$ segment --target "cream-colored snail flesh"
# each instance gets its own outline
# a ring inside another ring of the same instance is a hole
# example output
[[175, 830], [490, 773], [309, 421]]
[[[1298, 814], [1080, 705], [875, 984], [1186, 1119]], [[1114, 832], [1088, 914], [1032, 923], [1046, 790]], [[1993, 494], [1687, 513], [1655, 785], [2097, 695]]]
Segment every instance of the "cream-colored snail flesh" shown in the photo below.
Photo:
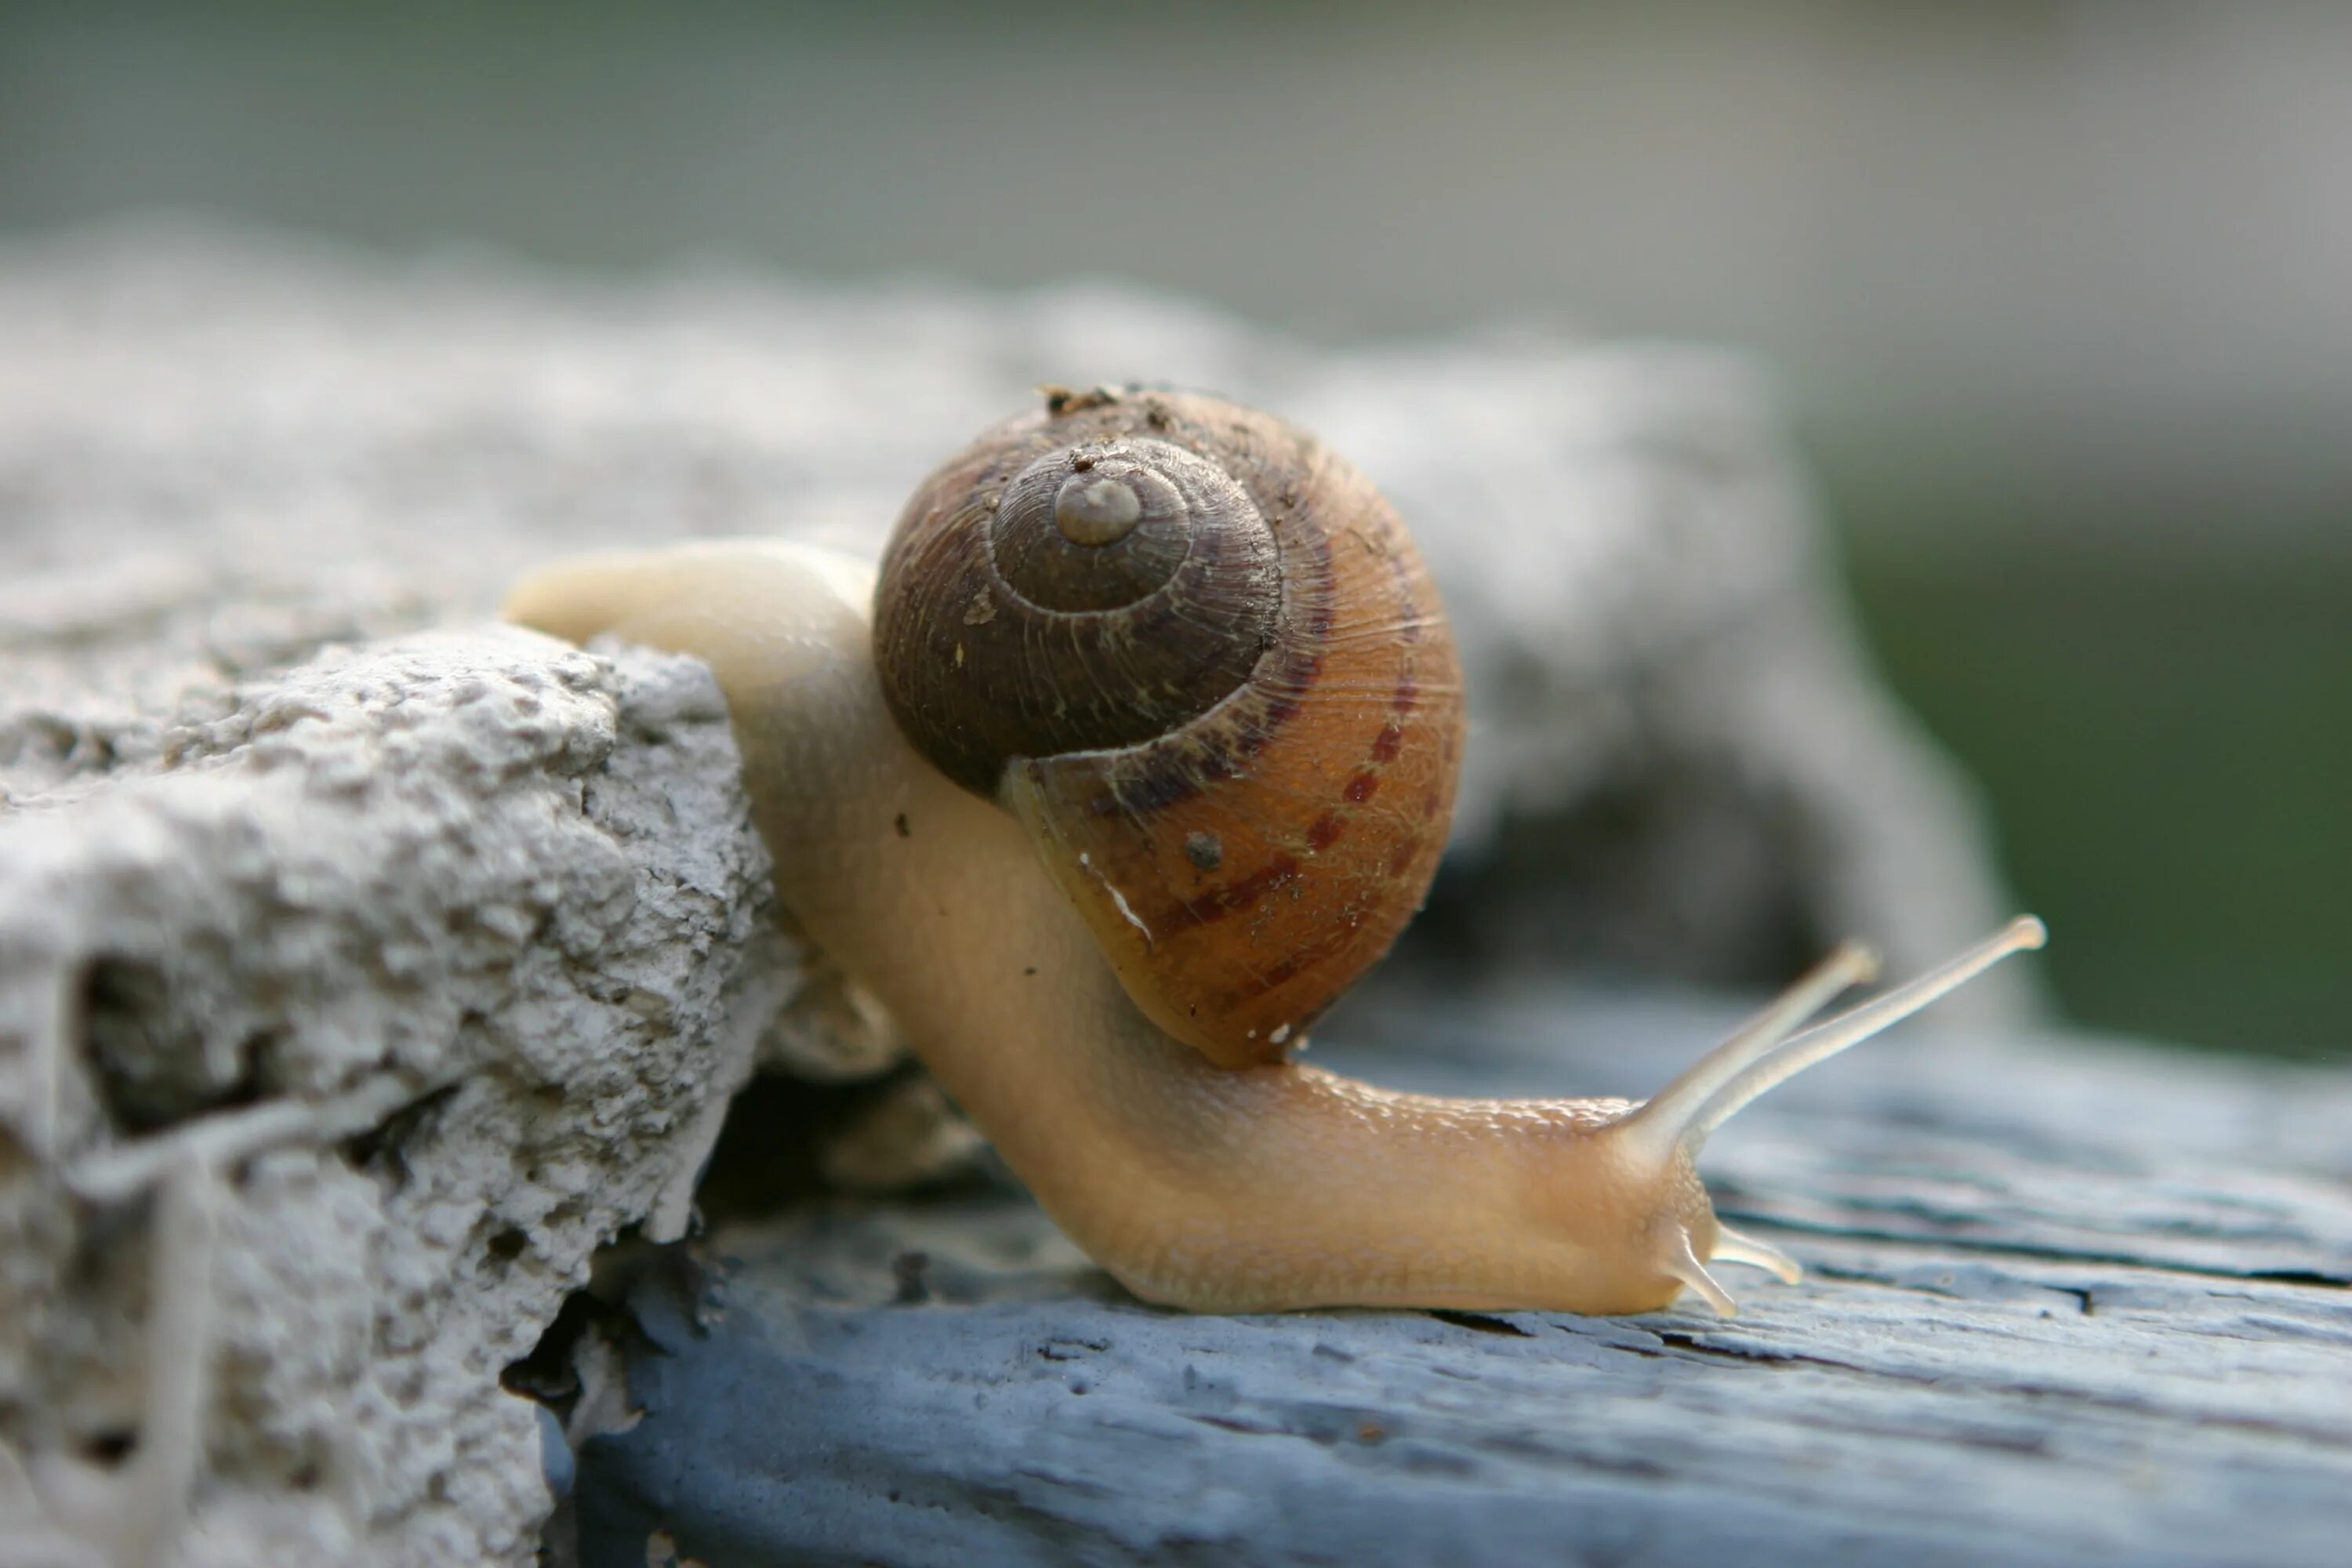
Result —
[[927, 1065], [1078, 1246], [1143, 1299], [1207, 1312], [1363, 1306], [1627, 1312], [1664, 1308], [1688, 1287], [1726, 1315], [1734, 1306], [1706, 1264], [1749, 1263], [1797, 1279], [1791, 1259], [1717, 1221], [1693, 1163], [1709, 1131], [1774, 1083], [1885, 1027], [2043, 934], [2029, 917], [1912, 984], [1806, 1033], [1800, 1026], [1875, 965], [1848, 944], [1653, 1100], [1457, 1100], [1389, 1092], [1286, 1059], [1321, 1009], [1385, 950], [1426, 893], [1450, 815], [1461, 737], [1460, 674], [1433, 587], [1393, 512], [1355, 469], [1279, 421], [1203, 396], [1112, 390], [1049, 395], [1045, 408], [990, 431], [918, 490], [886, 554], [882, 578], [842, 555], [784, 544], [720, 543], [559, 563], [514, 593], [509, 618], [576, 641], [602, 634], [703, 658], [724, 689], [780, 896], [809, 934], [882, 999]]

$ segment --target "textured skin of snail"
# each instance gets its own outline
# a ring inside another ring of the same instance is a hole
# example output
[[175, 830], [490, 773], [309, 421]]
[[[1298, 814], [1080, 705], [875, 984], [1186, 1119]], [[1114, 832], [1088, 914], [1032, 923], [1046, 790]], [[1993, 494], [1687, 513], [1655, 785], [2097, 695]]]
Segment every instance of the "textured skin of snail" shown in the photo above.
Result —
[[[1247, 1311], [1349, 1305], [1627, 1313], [1666, 1307], [1687, 1286], [1727, 1314], [1733, 1304], [1703, 1266], [1707, 1259], [1756, 1263], [1794, 1279], [1793, 1262], [1717, 1223], [1693, 1163], [1705, 1132], [1771, 1083], [1903, 1016], [2041, 932], [2025, 921], [1920, 983], [1803, 1036], [1790, 1030], [1871, 965], [1847, 947], [1645, 1107], [1612, 1100], [1459, 1100], [1392, 1093], [1265, 1053], [1247, 1035], [1192, 1044], [1160, 1021], [1167, 1003], [1131, 995], [1142, 936], [1125, 952], [1100, 938], [1137, 930], [1100, 887], [1164, 899], [1139, 872], [1159, 870], [1181, 891], [1202, 873], [1280, 853], [1288, 825], [1244, 836], [1202, 786], [1152, 825], [1158, 851], [1055, 864], [1054, 837], [1034, 823], [1039, 800], [1084, 812], [1105, 779], [1161, 777], [1103, 764], [1077, 781], [1006, 779], [983, 734], [942, 763], [921, 755], [898, 721], [908, 692], [879, 671], [874, 651], [925, 643], [887, 592], [877, 639], [872, 570], [846, 557], [792, 545], [731, 542], [558, 563], [518, 588], [508, 617], [576, 642], [601, 635], [698, 656], [711, 666], [727, 698], [779, 895], [809, 935], [879, 997], [926, 1064], [1076, 1244], [1140, 1298], [1199, 1311]], [[1452, 649], [1415, 613], [1420, 648], [1341, 668], [1364, 748], [1401, 714], [1433, 741], [1448, 803], [1459, 710], [1398, 706], [1400, 686], [1455, 691]], [[1408, 889], [1401, 912], [1360, 943], [1368, 964], [1417, 905], [1442, 839], [1443, 816], [1412, 811], [1349, 820], [1334, 844], [1385, 842], [1384, 857], [1338, 879], [1339, 910], [1365, 886]], [[1301, 1028], [1329, 995], [1303, 1002], [1278, 984], [1249, 992], [1230, 1012], [1241, 1029]], [[1013, 453], [981, 464], [991, 512], [1009, 480], [1055, 451], [1102, 441], [1035, 442], [1024, 428]], [[1288, 779], [1353, 778], [1364, 755], [1335, 744]], [[1083, 479], [1069, 511], [1082, 534], [1097, 511], [1123, 526], [1129, 507], [1088, 500]], [[1200, 831], [1217, 831], [1230, 858], [1205, 869], [1181, 847]], [[910, 506], [895, 553], [935, 510], [933, 480]], [[1245, 724], [1187, 754], [1236, 756]], [[1280, 630], [1249, 632], [1260, 659], [1286, 657]], [[982, 631], [991, 624], [965, 596], [946, 626]], [[1218, 964], [1187, 959], [1170, 971], [1224, 984]], [[954, 630], [929, 656], [955, 668]], [[1129, 904], [1147, 928], [1168, 906]], [[1370, 574], [1383, 558], [1369, 543], [1354, 568]], [[1081, 469], [1049, 474], [1055, 491]]]

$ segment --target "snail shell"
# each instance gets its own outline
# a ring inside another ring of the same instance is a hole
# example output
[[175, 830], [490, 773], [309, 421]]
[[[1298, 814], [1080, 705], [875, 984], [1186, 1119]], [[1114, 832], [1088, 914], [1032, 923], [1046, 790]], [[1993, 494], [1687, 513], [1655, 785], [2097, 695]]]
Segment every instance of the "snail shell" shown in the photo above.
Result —
[[1432, 581], [1395, 511], [1355, 468], [1282, 421], [1208, 395], [1102, 388], [1086, 395], [1050, 390], [1045, 409], [1001, 424], [938, 468], [914, 493], [886, 551], [875, 605], [875, 649], [886, 701], [915, 747], [954, 782], [1002, 803], [1022, 821], [1050, 875], [1087, 920], [1131, 999], [1160, 1026], [1224, 1067], [1277, 1058], [1392, 942], [1423, 901], [1444, 847], [1458, 775], [1465, 715], [1458, 658]]

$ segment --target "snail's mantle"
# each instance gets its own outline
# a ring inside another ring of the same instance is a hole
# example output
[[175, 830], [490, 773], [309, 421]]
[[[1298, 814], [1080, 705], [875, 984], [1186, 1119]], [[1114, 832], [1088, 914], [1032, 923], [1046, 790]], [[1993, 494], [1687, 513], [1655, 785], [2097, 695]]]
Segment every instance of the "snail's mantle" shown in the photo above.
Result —
[[[1422, 951], [1318, 1045], [1379, 1075], [1493, 1091], [1643, 1092], [1722, 1020], [1704, 992], [1614, 1012], [1525, 977], [1571, 952], [1665, 983], [1765, 984], [1832, 934], [1870, 934], [1899, 967], [1941, 954], [2005, 913], [1962, 790], [1874, 684], [1847, 629], [1817, 526], [1750, 375], [1716, 356], [1491, 342], [1318, 354], [1178, 304], [1087, 290], [1014, 298], [819, 289], [709, 272], [604, 288], [474, 263], [372, 264], [262, 237], [144, 226], [0, 250], [0, 1563], [530, 1563], [541, 1547], [634, 1565], [668, 1542], [708, 1561], [1616, 1561], [2223, 1559], [2232, 1521], [2263, 1562], [2322, 1561], [2352, 1471], [2352, 1235], [2342, 1078], [2249, 1075], [2017, 1034], [2021, 992], [1979, 993], [1975, 1044], [1878, 1047], [1752, 1111], [1711, 1163], [1726, 1205], [1818, 1266], [1807, 1286], [1750, 1285], [1746, 1319], [1178, 1318], [1121, 1298], [1011, 1193], [791, 1209], [622, 1271], [605, 1243], [679, 1237], [730, 1097], [757, 1068], [836, 1081], [890, 1068], [887, 1032], [777, 925], [717, 690], [698, 664], [625, 648], [574, 649], [493, 623], [503, 585], [551, 554], [700, 534], [784, 534], [871, 552], [921, 472], [1041, 383], [1139, 376], [1216, 388], [1296, 417], [1362, 462], [1415, 526], [1454, 612], [1477, 709], [1458, 845]], [[923, 1173], [961, 1146], [911, 1094], [793, 1160], [870, 1184]], [[520, 1366], [603, 1257], [604, 1311], [565, 1314], [572, 1364]]]

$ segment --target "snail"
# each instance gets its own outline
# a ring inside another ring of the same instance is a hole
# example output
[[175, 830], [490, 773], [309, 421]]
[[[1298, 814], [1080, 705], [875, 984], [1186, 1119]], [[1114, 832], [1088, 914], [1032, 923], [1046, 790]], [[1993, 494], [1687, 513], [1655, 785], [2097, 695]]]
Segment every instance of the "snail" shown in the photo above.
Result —
[[1797, 1280], [1793, 1259], [1717, 1222], [1693, 1163], [1706, 1135], [1759, 1093], [1909, 1015], [2044, 932], [2029, 916], [1908, 984], [1807, 1032], [1800, 1026], [1876, 964], [1847, 943], [1651, 1100], [1461, 1100], [1387, 1091], [1294, 1060], [1318, 1015], [1387, 948], [1423, 900], [1443, 848], [1464, 731], [1460, 669], [1433, 586], [1394, 511], [1350, 464], [1273, 417], [1195, 394], [1108, 388], [1066, 393], [987, 432], [919, 486], [875, 570], [843, 554], [782, 543], [722, 542], [556, 563], [514, 591], [508, 618], [575, 642], [603, 634], [706, 659], [725, 693], [780, 898], [811, 936], [879, 997], [926, 1064], [1076, 1244], [1139, 1298], [1192, 1310], [1230, 1312], [1352, 1306], [1625, 1313], [1666, 1308], [1687, 1288], [1727, 1317], [1736, 1307], [1706, 1265], [1754, 1264]]

